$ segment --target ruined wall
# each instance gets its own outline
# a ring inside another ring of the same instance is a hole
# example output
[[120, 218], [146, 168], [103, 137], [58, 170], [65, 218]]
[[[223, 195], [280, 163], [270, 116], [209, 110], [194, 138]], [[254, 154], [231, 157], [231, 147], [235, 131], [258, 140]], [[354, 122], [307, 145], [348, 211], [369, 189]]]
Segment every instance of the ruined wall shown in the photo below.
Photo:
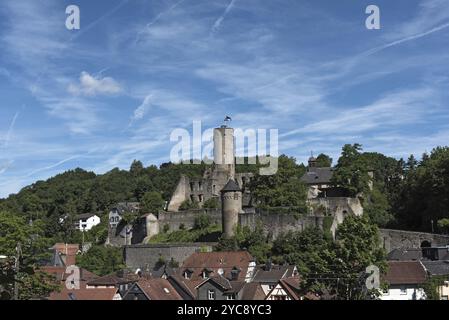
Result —
[[194, 227], [195, 218], [202, 214], [208, 215], [211, 219], [211, 223], [219, 225], [221, 222], [222, 217], [221, 214], [221, 210], [217, 209], [201, 209], [197, 210], [193, 210], [176, 212], [161, 212], [158, 217], [159, 230], [163, 230], [165, 224], [169, 226], [169, 231], [174, 231], [179, 230], [182, 224], [186, 229], [190, 229]]
[[273, 239], [277, 238], [282, 233], [290, 231], [302, 231], [308, 227], [315, 227], [322, 228], [323, 224], [323, 217], [312, 216], [308, 215], [309, 216], [296, 217], [290, 214], [274, 213], [245, 213], [239, 215], [239, 224], [242, 226], [246, 226], [253, 230], [254, 230], [258, 223], [262, 223], [263, 231]]
[[213, 250], [214, 243], [192, 243], [188, 244], [184, 243], [185, 244], [159, 244], [137, 245], [126, 246], [124, 249], [124, 257], [126, 266], [134, 272], [138, 269], [142, 271], [152, 271], [161, 258], [168, 262], [173, 258], [173, 259], [181, 265], [190, 255], [196, 252], [209, 252]]
[[449, 245], [449, 236], [426, 233], [397, 230], [385, 229], [380, 229], [381, 235], [381, 243], [388, 253], [395, 249], [406, 248], [420, 248], [425, 240], [432, 246], [444, 246]]

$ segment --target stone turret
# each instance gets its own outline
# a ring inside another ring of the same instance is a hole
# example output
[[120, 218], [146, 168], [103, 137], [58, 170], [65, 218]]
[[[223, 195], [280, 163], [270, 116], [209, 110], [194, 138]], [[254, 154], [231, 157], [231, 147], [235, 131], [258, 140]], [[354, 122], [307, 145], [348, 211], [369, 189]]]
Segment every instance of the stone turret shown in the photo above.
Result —
[[227, 239], [233, 237], [235, 233], [235, 229], [239, 222], [239, 213], [242, 212], [242, 191], [238, 184], [236, 183], [234, 179], [230, 179], [223, 189], [221, 190], [222, 206], [222, 215], [223, 237]]
[[224, 125], [219, 128], [214, 129], [214, 165], [211, 178], [212, 182], [212, 192], [215, 196], [219, 196], [222, 189], [230, 179], [235, 179], [235, 154], [234, 133], [234, 129]]

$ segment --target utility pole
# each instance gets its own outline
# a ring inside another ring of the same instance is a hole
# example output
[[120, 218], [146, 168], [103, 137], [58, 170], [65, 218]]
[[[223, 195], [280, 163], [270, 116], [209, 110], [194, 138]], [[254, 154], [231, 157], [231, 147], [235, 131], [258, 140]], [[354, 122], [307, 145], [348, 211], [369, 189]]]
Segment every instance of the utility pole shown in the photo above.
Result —
[[20, 270], [20, 260], [22, 253], [21, 248], [21, 244], [19, 241], [17, 244], [16, 250], [15, 265], [14, 270], [15, 268], [14, 283], [14, 300], [19, 300], [19, 291], [18, 274]]

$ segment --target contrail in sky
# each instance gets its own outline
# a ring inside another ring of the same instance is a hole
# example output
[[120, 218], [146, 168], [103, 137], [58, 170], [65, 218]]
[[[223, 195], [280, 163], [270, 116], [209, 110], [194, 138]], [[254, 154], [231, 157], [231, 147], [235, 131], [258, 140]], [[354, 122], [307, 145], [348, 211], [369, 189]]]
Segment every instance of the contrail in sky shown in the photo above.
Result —
[[436, 32], [440, 31], [449, 27], [449, 22], [444, 24], [436, 27], [428, 31], [403, 38], [404, 39], [397, 40], [392, 42], [367, 51], [366, 52], [361, 55], [363, 56], [369, 56], [386, 49], [403, 43], [421, 38], [429, 35]]
[[236, 0], [231, 0], [231, 1], [220, 18], [217, 19], [212, 28], [212, 33], [213, 33], [217, 32], [225, 18], [232, 9], [234, 7]]

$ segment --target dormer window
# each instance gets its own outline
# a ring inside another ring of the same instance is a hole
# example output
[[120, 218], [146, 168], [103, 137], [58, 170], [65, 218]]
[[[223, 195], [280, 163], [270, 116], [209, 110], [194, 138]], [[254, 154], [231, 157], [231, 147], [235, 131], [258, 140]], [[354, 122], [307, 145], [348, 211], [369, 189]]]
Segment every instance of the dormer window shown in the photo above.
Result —
[[184, 278], [186, 279], [190, 279], [192, 277], [193, 271], [189, 269], [186, 269], [183, 273]]
[[235, 267], [231, 270], [231, 280], [233, 281], [237, 281], [239, 277], [239, 275], [241, 271], [239, 268]]
[[202, 272], [202, 278], [204, 279], [208, 279], [213, 271], [210, 269], [205, 268]]

